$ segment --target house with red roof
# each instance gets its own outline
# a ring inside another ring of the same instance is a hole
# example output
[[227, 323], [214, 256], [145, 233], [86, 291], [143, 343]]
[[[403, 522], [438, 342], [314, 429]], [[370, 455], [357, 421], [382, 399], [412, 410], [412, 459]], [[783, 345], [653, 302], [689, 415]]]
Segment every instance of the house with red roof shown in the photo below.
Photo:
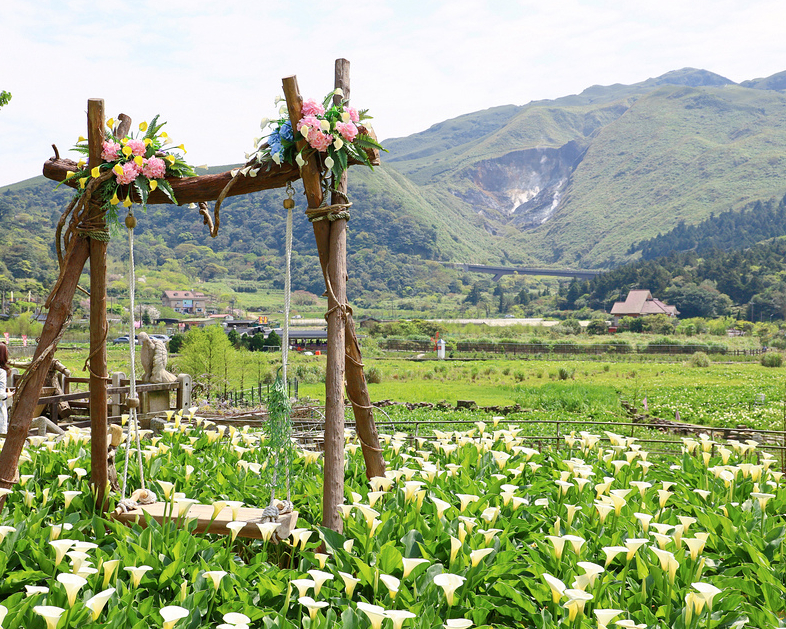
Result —
[[611, 309], [611, 313], [615, 318], [615, 324], [623, 317], [639, 317], [649, 315], [653, 315], [664, 314], [670, 317], [675, 317], [680, 314], [676, 307], [668, 305], [659, 300], [654, 298], [648, 290], [630, 290], [624, 302], [616, 302]]
[[204, 294], [200, 292], [179, 290], [175, 291], [169, 290], [164, 290], [162, 297], [162, 306], [171, 308], [178, 313], [204, 316], [206, 313], [206, 308], [208, 297]]

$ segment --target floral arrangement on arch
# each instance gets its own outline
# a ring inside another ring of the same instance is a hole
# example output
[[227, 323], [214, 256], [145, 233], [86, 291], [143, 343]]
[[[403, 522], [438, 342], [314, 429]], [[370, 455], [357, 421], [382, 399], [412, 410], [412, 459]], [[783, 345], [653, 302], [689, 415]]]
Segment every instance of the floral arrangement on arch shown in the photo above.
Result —
[[[132, 187], [137, 193], [144, 208], [151, 192], [159, 188], [173, 203], [177, 204], [174, 193], [166, 177], [183, 177], [196, 175], [194, 170], [175, 149], [187, 153], [183, 145], [174, 146], [167, 133], [160, 130], [167, 123], [158, 121], [158, 114], [149, 122], [140, 122], [138, 134], [115, 137], [115, 121], [112, 117], [106, 121], [107, 130], [103, 141], [101, 157], [104, 162], [90, 169], [85, 158], [78, 162], [79, 171], [68, 171], [65, 181], [78, 181], [77, 195], [82, 195], [90, 180], [111, 174], [98, 186], [98, 194], [104, 208], [108, 209], [110, 218], [117, 218], [117, 206], [131, 207], [131, 194]], [[89, 146], [86, 138], [80, 136], [73, 150], [89, 156]]]
[[[283, 117], [273, 120], [266, 118], [261, 121], [261, 130], [271, 129], [269, 134], [255, 140], [256, 152], [247, 157], [260, 164], [287, 163], [302, 167], [310, 156], [318, 158], [325, 169], [333, 174], [334, 182], [338, 182], [351, 160], [374, 169], [366, 151], [370, 149], [385, 150], [369, 133], [363, 122], [371, 118], [366, 111], [349, 106], [349, 101], [343, 98], [343, 91], [338, 88], [329, 93], [321, 103], [311, 99], [303, 101], [301, 118], [294, 129], [289, 117]], [[299, 151], [296, 145], [300, 139], [305, 139], [306, 145]], [[279, 114], [286, 116], [287, 111], [286, 105], [282, 105]], [[336, 94], [341, 98], [338, 102], [333, 101]], [[274, 103], [278, 104], [283, 100], [279, 96]], [[241, 171], [251, 170], [250, 165]]]

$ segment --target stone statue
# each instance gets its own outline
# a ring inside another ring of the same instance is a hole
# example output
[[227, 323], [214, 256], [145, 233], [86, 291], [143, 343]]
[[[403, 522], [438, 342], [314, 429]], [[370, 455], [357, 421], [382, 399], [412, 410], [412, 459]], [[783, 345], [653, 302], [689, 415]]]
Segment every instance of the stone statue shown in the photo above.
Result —
[[148, 334], [144, 332], [140, 332], [138, 336], [141, 346], [141, 361], [144, 371], [142, 382], [153, 383], [169, 383], [177, 381], [177, 377], [166, 370], [167, 360], [168, 355], [166, 345], [162, 340], [150, 338]]

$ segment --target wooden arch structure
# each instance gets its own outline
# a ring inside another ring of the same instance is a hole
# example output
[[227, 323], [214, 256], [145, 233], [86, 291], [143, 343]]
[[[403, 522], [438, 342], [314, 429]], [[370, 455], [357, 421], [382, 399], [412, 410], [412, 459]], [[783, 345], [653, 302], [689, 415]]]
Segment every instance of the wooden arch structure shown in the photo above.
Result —
[[[85, 263], [90, 259], [90, 355], [91, 481], [99, 509], [106, 510], [108, 502], [107, 436], [106, 267], [107, 242], [93, 238], [74, 237], [65, 253], [61, 276], [49, 299], [50, 309], [30, 367], [19, 388], [5, 443], [0, 455], [0, 487], [10, 488], [15, 482], [19, 461], [30, 427], [34, 410], [59, 341], [70, 318], [72, 301]], [[384, 475], [385, 470], [351, 310], [346, 304], [346, 218], [333, 221], [323, 220], [313, 222], [319, 258], [328, 291], [325, 446], [324, 461], [323, 525], [338, 531], [343, 527], [338, 508], [344, 498], [344, 385], [353, 408], [368, 478]], [[302, 177], [309, 210], [315, 210], [325, 203], [321, 182], [322, 175], [317, 160], [310, 158], [302, 168], [287, 164], [273, 165], [252, 177], [227, 173], [168, 180], [180, 205], [215, 201], [232, 180], [226, 196], [234, 196], [266, 189], [280, 188]], [[89, 167], [100, 165], [105, 120], [103, 99], [89, 99], [88, 106]], [[302, 116], [302, 100], [295, 75], [282, 80], [290, 119], [294, 129]], [[69, 172], [78, 170], [74, 162], [57, 156], [44, 163], [43, 174], [50, 179], [64, 182]], [[349, 61], [339, 58], [335, 64], [335, 87], [342, 90], [345, 98], [349, 99]], [[104, 225], [105, 211], [98, 202], [91, 202], [87, 218], [92, 230]], [[330, 201], [331, 205], [344, 202], [347, 185], [346, 170]], [[158, 189], [149, 195], [148, 203], [157, 204], [172, 202]], [[127, 133], [131, 120], [125, 117], [122, 135]], [[379, 164], [378, 153], [372, 163]], [[76, 182], [68, 181], [67, 185], [76, 186]], [[0, 496], [0, 509], [5, 500]]]

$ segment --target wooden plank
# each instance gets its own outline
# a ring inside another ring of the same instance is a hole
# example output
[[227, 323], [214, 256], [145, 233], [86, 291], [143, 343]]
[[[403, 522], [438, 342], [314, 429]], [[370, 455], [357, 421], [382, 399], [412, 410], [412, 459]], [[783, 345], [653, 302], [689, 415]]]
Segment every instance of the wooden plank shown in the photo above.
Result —
[[[209, 533], [225, 535], [231, 535], [232, 531], [225, 526], [231, 521], [241, 521], [246, 523], [243, 529], [239, 531], [238, 536], [245, 538], [262, 539], [261, 533], [256, 523], [262, 517], [263, 509], [241, 507], [238, 511], [237, 519], [233, 519], [231, 509], [226, 507], [220, 511], [214, 520], [212, 505], [195, 504], [190, 507], [185, 518], [172, 518], [172, 503], [157, 502], [149, 505], [143, 505], [125, 513], [116, 511], [111, 514], [112, 518], [129, 525], [136, 523], [145, 526], [145, 514], [149, 515], [152, 519], [160, 523], [173, 520], [196, 519], [196, 533]], [[297, 525], [298, 517], [298, 512], [294, 511], [279, 517], [279, 528], [275, 531], [279, 539], [286, 539]]]

